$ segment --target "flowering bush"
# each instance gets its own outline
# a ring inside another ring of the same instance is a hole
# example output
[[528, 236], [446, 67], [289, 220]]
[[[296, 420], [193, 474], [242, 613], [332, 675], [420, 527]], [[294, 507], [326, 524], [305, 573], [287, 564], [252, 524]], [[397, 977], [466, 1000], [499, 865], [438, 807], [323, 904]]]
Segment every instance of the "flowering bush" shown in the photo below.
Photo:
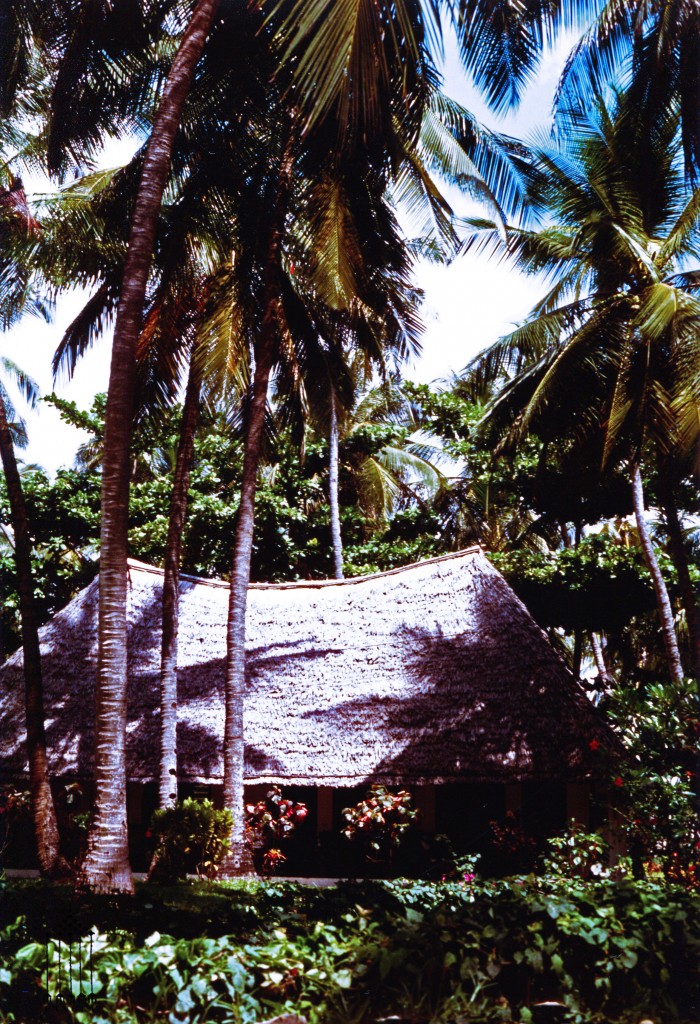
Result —
[[393, 794], [384, 785], [374, 785], [368, 792], [365, 798], [353, 807], [345, 808], [342, 813], [347, 823], [342, 832], [348, 839], [362, 842], [365, 847], [365, 854], [369, 859], [382, 860], [390, 858], [392, 849], [399, 845], [407, 832], [417, 823], [419, 812], [412, 807], [412, 799], [409, 791], [403, 790]]
[[606, 877], [609, 873], [606, 863], [609, 846], [599, 833], [586, 833], [582, 827], [572, 819], [567, 830], [561, 836], [548, 839], [550, 853], [544, 857], [543, 870], [547, 875], [566, 878], [576, 877], [585, 879]]
[[257, 867], [263, 875], [270, 876], [286, 859], [284, 853], [279, 849], [277, 844], [290, 838], [298, 824], [302, 823], [308, 815], [308, 809], [304, 803], [284, 798], [279, 786], [272, 786], [266, 795], [265, 799], [255, 804], [247, 804], [245, 809], [246, 815], [245, 827], [247, 840], [253, 852]]

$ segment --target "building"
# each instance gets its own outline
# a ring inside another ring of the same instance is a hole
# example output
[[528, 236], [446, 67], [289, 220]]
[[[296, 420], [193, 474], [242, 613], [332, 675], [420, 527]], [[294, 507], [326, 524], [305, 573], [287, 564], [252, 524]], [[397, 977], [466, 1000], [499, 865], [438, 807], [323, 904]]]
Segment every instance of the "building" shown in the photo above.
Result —
[[[246, 778], [251, 798], [272, 782], [309, 804], [309, 820], [318, 833], [329, 833], [339, 822], [340, 811], [374, 782], [411, 788], [421, 809], [424, 830], [451, 833], [457, 844], [467, 845], [491, 820], [511, 810], [538, 834], [557, 831], [571, 815], [587, 823], [590, 786], [609, 775], [609, 760], [618, 752], [618, 741], [571, 674], [548, 639], [480, 549], [474, 548], [380, 574], [350, 580], [251, 585], [248, 609], [248, 691], [245, 710]], [[222, 779], [223, 700], [228, 584], [183, 577], [181, 584], [179, 659], [179, 777], [183, 792], [216, 790]], [[97, 579], [41, 630], [50, 765], [55, 778], [89, 780], [92, 775], [97, 637]], [[130, 819], [135, 829], [144, 823], [155, 800], [159, 738], [158, 688], [162, 571], [137, 562], [129, 562], [130, 663], [127, 756]], [[0, 670], [0, 772], [7, 778], [19, 778], [27, 771], [24, 751], [22, 654], [18, 651]]]

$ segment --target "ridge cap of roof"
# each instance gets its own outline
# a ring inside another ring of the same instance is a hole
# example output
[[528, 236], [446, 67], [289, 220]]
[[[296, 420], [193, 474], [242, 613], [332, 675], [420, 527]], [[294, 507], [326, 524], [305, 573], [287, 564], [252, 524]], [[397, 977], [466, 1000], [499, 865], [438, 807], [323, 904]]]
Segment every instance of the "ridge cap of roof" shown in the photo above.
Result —
[[[421, 567], [466, 557], [484, 556], [484, 549], [479, 545], [473, 545], [468, 548], [397, 567], [377, 573], [341, 579], [329, 579], [307, 580], [277, 583], [257, 582], [249, 583], [249, 589], [258, 590], [277, 590], [307, 588], [315, 588], [352, 585], [395, 575]], [[181, 582], [193, 583], [197, 585], [229, 589], [229, 581], [202, 578], [182, 573], [179, 578]], [[163, 577], [164, 569], [135, 559], [129, 558], [127, 562], [129, 570], [148, 573]]]

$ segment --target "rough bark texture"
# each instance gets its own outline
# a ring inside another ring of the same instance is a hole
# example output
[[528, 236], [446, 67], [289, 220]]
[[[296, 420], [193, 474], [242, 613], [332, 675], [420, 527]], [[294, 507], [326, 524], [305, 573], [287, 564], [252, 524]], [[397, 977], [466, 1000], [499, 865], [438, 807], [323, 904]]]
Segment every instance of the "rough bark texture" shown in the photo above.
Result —
[[662, 504], [668, 531], [672, 559], [677, 572], [681, 600], [685, 613], [690, 642], [691, 660], [691, 674], [700, 681], [700, 617], [698, 613], [697, 600], [690, 573], [688, 558], [677, 508], [673, 485], [668, 466], [664, 460], [660, 460], [660, 474], [659, 478]]
[[331, 388], [331, 409], [329, 449], [329, 500], [331, 520], [331, 528], [335, 578], [344, 579], [343, 566], [343, 553], [339, 506], [339, 430], [335, 392]]
[[255, 365], [246, 439], [240, 498], [232, 563], [227, 632], [227, 659], [225, 689], [226, 718], [225, 722], [223, 799], [233, 816], [230, 850], [221, 868], [221, 876], [243, 875], [253, 872], [252, 855], [245, 840], [244, 805], [244, 768], [245, 752], [244, 729], [246, 611], [254, 529], [254, 515], [257, 474], [262, 444], [269, 379], [278, 338], [279, 267], [285, 218], [293, 171], [293, 133], [291, 129], [280, 165], [263, 277], [263, 317], [259, 334], [255, 344]]
[[676, 634], [673, 612], [667, 589], [655, 553], [645, 514], [643, 487], [640, 465], [634, 464], [632, 471], [632, 491], [635, 516], [645, 561], [653, 582], [669, 671], [673, 681], [680, 682], [684, 676]]
[[192, 355], [185, 398], [170, 506], [164, 565], [160, 686], [161, 739], [159, 789], [159, 807], [173, 806], [177, 799], [177, 709], [178, 703], [177, 680], [179, 606], [179, 583], [183, 533], [196, 430], [199, 417], [200, 387], [201, 382], [195, 359]]
[[25, 706], [31, 806], [39, 867], [42, 874], [52, 878], [69, 876], [72, 871], [59, 852], [60, 840], [50, 783], [46, 746], [42, 677], [38, 628], [34, 598], [34, 586], [31, 562], [31, 540], [25, 503], [4, 403], [0, 395], [0, 451], [10, 506], [14, 536], [14, 549], [19, 597], [24, 663]]
[[97, 892], [134, 891], [128, 855], [125, 760], [127, 653], [126, 632], [128, 495], [129, 489], [129, 451], [135, 387], [135, 350], [141, 327], [146, 286], [152, 257], [158, 215], [170, 165], [172, 148], [197, 61], [201, 53], [220, 0], [199, 0], [170, 71], [146, 151], [133, 217], [115, 326], [105, 424], [102, 493], [100, 584], [99, 659], [96, 719], [95, 784], [94, 815], [83, 872], [86, 885]]

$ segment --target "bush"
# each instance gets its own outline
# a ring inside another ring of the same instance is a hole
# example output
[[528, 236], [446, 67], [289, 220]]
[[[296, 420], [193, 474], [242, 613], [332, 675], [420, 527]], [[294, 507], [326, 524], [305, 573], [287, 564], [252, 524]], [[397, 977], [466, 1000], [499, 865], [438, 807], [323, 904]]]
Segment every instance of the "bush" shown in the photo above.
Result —
[[549, 839], [547, 843], [550, 851], [543, 859], [543, 873], [550, 877], [591, 879], [596, 877], [601, 878], [609, 874], [607, 864], [609, 845], [599, 833], [586, 833], [580, 824], [572, 819], [568, 828], [563, 835]]
[[[159, 1020], [192, 1024], [248, 1024], [286, 1013], [304, 1014], [312, 1024], [330, 1021], [371, 1021], [380, 1018], [488, 1023], [537, 1020], [537, 1003], [559, 1002], [570, 1024], [635, 1024], [644, 1017], [670, 1024], [689, 1024], [697, 1019], [700, 966], [700, 897], [679, 887], [626, 880], [621, 883], [535, 878], [531, 876], [484, 883], [433, 883], [401, 881], [340, 886], [326, 890], [275, 883], [206, 886], [203, 900], [215, 893], [251, 907], [258, 923], [255, 932], [178, 937], [155, 933], [141, 940], [122, 926], [84, 928], [70, 943], [20, 919], [0, 932], [3, 949], [0, 986], [0, 1023], [31, 1024], [53, 1020], [82, 1024], [145, 1024]], [[171, 907], [179, 892], [190, 896], [198, 889], [196, 882], [159, 896], [156, 887], [142, 887], [152, 914], [159, 915], [158, 901]]]
[[185, 878], [187, 874], [195, 873], [209, 877], [215, 874], [229, 847], [229, 838], [233, 820], [229, 809], [215, 809], [211, 801], [187, 798], [172, 807], [156, 810], [153, 816], [151, 830], [155, 843], [154, 864], [151, 874], [155, 881], [169, 882]]
[[342, 813], [347, 823], [342, 832], [348, 839], [359, 842], [363, 845], [366, 858], [374, 860], [390, 860], [393, 849], [399, 845], [407, 832], [416, 824], [419, 812], [412, 807], [412, 797], [405, 789], [393, 794], [384, 785], [376, 785], [371, 787], [363, 800], [353, 807], [345, 808]]
[[265, 799], [255, 804], [247, 804], [245, 827], [247, 841], [251, 848], [256, 866], [262, 875], [269, 876], [287, 859], [279, 848], [279, 843], [291, 837], [297, 825], [303, 822], [309, 813], [305, 804], [284, 798], [279, 787], [274, 784], [267, 793]]
[[612, 721], [619, 729], [629, 754], [628, 762], [614, 782], [616, 789], [616, 802], [621, 812], [628, 845], [638, 874], [642, 876], [644, 868], [688, 887], [700, 889], [700, 781], [697, 751], [700, 740], [700, 711], [698, 683], [687, 679], [683, 684], [653, 684], [617, 687], [610, 696], [608, 712]]

